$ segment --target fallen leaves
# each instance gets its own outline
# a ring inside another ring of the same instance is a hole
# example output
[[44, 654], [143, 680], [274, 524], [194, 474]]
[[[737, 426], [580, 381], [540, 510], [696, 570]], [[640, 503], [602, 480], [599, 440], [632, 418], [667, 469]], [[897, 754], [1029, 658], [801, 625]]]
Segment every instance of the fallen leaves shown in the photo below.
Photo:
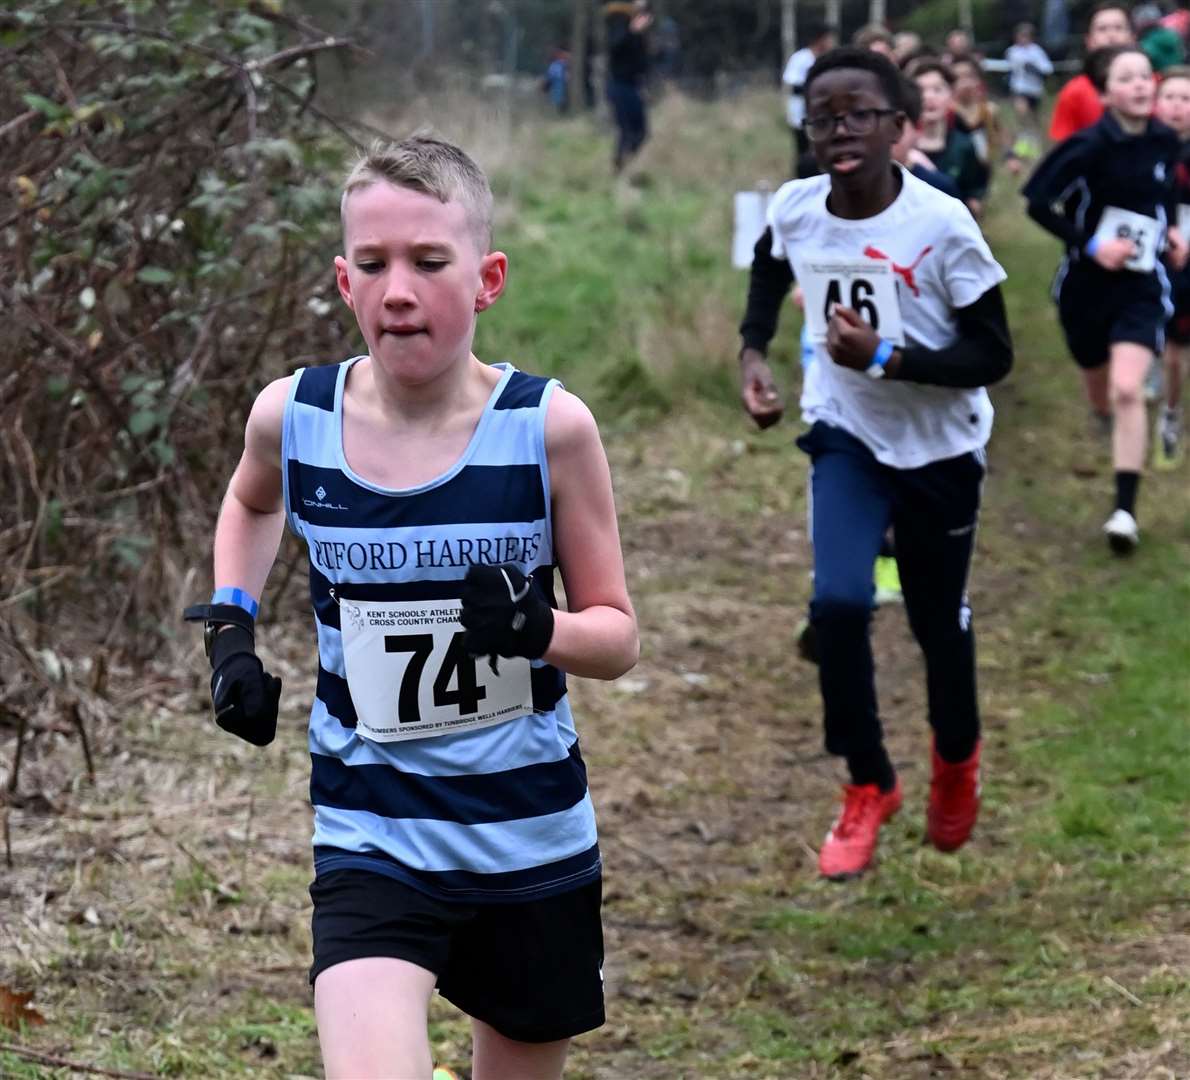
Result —
[[47, 1022], [45, 1017], [29, 1004], [34, 994], [14, 991], [0, 983], [0, 1025], [17, 1031], [23, 1026], [43, 1025]]

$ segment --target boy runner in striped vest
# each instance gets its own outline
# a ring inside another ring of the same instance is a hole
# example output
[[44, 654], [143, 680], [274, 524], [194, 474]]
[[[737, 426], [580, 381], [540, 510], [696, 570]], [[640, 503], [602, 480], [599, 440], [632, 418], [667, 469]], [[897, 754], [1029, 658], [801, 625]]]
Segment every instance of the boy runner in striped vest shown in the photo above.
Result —
[[[495, 303], [506, 285], [507, 257], [491, 248], [491, 192], [483, 172], [457, 146], [416, 136], [393, 146], [376, 145], [351, 171], [342, 200], [344, 255], [335, 259], [339, 292], [357, 319], [369, 354], [278, 379], [257, 397], [215, 533], [213, 602], [187, 611], [206, 622], [217, 724], [261, 746], [274, 738], [280, 685], [255, 657], [253, 616], [286, 521], [308, 548], [320, 671], [309, 724], [315, 860], [312, 980], [321, 1049], [328, 1077], [431, 1076], [426, 1010], [434, 987], [473, 1018], [475, 1077], [560, 1077], [570, 1037], [603, 1023], [600, 859], [593, 812], [566, 691], [565, 673], [612, 680], [634, 666], [638, 631], [626, 587], [608, 465], [594, 419], [582, 402], [553, 381], [477, 360], [471, 349], [477, 314]], [[556, 610], [554, 569], [564, 583], [568, 610]]]

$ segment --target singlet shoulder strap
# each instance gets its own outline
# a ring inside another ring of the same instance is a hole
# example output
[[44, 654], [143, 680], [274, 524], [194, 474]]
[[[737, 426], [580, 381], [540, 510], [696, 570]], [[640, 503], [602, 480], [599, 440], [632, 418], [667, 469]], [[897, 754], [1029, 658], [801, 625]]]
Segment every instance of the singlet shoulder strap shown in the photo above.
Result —
[[297, 384], [294, 394], [294, 400], [299, 403], [319, 408], [329, 412], [334, 410], [336, 388], [342, 364], [336, 363], [303, 368], [297, 373]]
[[494, 410], [533, 409], [539, 406], [548, 387], [554, 380], [547, 377], [532, 375], [517, 370], [513, 372], [494, 406]]

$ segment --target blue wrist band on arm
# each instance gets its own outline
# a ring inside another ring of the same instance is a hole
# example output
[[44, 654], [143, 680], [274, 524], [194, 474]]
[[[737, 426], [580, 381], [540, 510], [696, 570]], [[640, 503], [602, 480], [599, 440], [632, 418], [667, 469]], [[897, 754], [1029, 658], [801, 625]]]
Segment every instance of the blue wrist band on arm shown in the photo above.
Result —
[[236, 587], [222, 587], [215, 590], [211, 599], [211, 604], [231, 604], [246, 610], [252, 618], [256, 618], [259, 608], [259, 602], [246, 591]]
[[892, 342], [886, 339], [881, 339], [873, 355], [871, 362], [883, 368], [887, 363], [891, 356], [894, 350], [894, 346]]
[[1086, 254], [1092, 257], [1095, 255], [1100, 245], [1100, 238], [1097, 236], [1092, 236], [1087, 242], [1084, 247]]

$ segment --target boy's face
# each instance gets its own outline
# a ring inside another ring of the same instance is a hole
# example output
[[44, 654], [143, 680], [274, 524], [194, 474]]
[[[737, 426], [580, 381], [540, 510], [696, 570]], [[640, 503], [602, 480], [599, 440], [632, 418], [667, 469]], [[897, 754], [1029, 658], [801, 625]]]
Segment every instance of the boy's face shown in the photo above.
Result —
[[951, 86], [938, 71], [930, 71], [916, 77], [916, 81], [922, 96], [922, 120], [928, 122], [937, 122], [946, 118], [952, 104], [953, 94]]
[[1089, 24], [1085, 39], [1087, 52], [1110, 46], [1133, 44], [1133, 35], [1127, 14], [1123, 9], [1109, 8], [1096, 13]]
[[911, 151], [915, 148], [918, 136], [917, 126], [906, 118], [899, 137], [892, 147], [891, 154], [892, 159], [902, 165], [907, 165]]
[[953, 65], [952, 69], [955, 80], [953, 92], [955, 99], [964, 104], [976, 102], [982, 98], [983, 85], [982, 80], [972, 64], [964, 62]]
[[807, 99], [807, 125], [817, 118], [838, 117], [841, 113], [855, 117], [861, 129], [870, 124], [871, 129], [862, 134], [853, 133], [847, 121], [834, 121], [829, 135], [812, 143], [820, 168], [831, 175], [832, 181], [858, 190], [877, 181], [888, 168], [892, 146], [900, 136], [905, 114], [893, 110], [881, 83], [873, 73], [862, 69], [838, 68], [818, 76], [811, 85]]
[[1164, 80], [1158, 90], [1155, 111], [1157, 118], [1170, 127], [1183, 139], [1190, 137], [1190, 78], [1180, 77], [1172, 77]]
[[335, 258], [337, 285], [346, 304], [354, 312], [373, 361], [392, 379], [413, 385], [428, 382], [470, 354], [476, 314], [490, 306], [503, 291], [508, 259], [500, 252], [481, 254], [466, 208], [457, 201], [443, 203], [433, 196], [378, 181], [350, 193], [344, 211], [345, 255]]
[[1105, 105], [1125, 117], [1138, 120], [1149, 117], [1153, 111], [1155, 92], [1155, 82], [1149, 60], [1143, 53], [1129, 51], [1114, 58], [1108, 69], [1103, 97]]

